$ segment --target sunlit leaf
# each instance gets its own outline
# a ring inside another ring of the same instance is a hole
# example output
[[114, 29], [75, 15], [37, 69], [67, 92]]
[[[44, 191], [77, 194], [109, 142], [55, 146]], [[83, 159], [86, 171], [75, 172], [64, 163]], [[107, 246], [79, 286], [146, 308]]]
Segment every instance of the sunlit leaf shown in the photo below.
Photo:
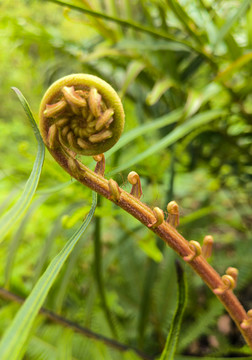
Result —
[[226, 23], [222, 26], [219, 32], [215, 45], [216, 46], [225, 38], [231, 29], [234, 24], [238, 19], [244, 15], [248, 8], [251, 3], [251, 0], [243, 0], [241, 4], [238, 8], [233, 16], [228, 19], [227, 19]]
[[172, 0], [167, 0], [167, 2], [175, 15], [181, 23], [182, 25], [193, 38], [201, 45], [202, 43], [197, 27], [194, 21], [193, 20], [183, 8], [179, 3], [178, 1]]
[[136, 78], [143, 69], [144, 69], [145, 65], [145, 64], [139, 61], [132, 61], [129, 65], [126, 72], [125, 77], [122, 88], [120, 92], [120, 96], [123, 97], [125, 94], [127, 90], [130, 85]]
[[165, 78], [165, 79], [160, 80], [157, 82], [155, 84], [152, 90], [148, 95], [146, 99], [146, 103], [149, 105], [154, 105], [160, 98], [170, 87], [174, 86], [174, 82], [173, 80], [169, 78]]
[[233, 73], [237, 71], [242, 67], [252, 60], [252, 52], [250, 52], [240, 57], [229, 65], [226, 69], [222, 71], [216, 76], [215, 81], [224, 81], [229, 79], [232, 77]]
[[212, 98], [216, 96], [222, 91], [222, 87], [218, 84], [211, 82], [210, 84], [205, 87], [203, 92], [201, 91], [197, 91], [193, 89], [189, 91], [187, 100], [185, 106], [185, 111], [184, 116], [186, 117], [190, 117], [196, 113], [201, 107], [203, 105]]
[[39, 181], [42, 169], [44, 158], [45, 149], [44, 144], [31, 111], [29, 106], [26, 100], [22, 94], [17, 88], [13, 88], [17, 95], [29, 120], [33, 130], [38, 143], [38, 147], [37, 154], [32, 171], [28, 180], [27, 181], [22, 194], [18, 200], [8, 212], [1, 218], [0, 223], [0, 243], [4, 237], [15, 223], [24, 213], [27, 209], [31, 202], [37, 188]]
[[155, 238], [151, 237], [141, 239], [138, 243], [139, 246], [147, 256], [154, 260], [156, 262], [160, 262], [163, 260], [163, 256], [162, 253], [158, 247], [156, 243], [156, 242]]

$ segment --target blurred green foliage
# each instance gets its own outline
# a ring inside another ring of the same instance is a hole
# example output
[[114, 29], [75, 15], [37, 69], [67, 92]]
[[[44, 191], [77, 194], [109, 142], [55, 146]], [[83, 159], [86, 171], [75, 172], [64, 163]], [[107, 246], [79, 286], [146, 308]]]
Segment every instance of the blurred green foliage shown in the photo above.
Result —
[[[84, 72], [98, 75], [110, 83], [122, 96], [126, 117], [125, 135], [118, 147], [107, 155], [106, 174], [112, 174], [122, 187], [129, 190], [127, 175], [130, 170], [137, 171], [141, 178], [145, 203], [165, 209], [168, 201], [175, 199], [179, 204], [181, 211], [180, 232], [186, 238], [201, 241], [206, 234], [214, 235], [215, 243], [211, 264], [222, 274], [229, 265], [239, 268], [237, 295], [247, 309], [251, 308], [252, 278], [251, 262], [252, 248], [251, 224], [252, 162], [252, 108], [251, 104], [252, 34], [252, 8], [249, 0], [178, 0], [78, 0], [71, 2], [77, 9], [72, 9], [57, 1], [19, 0], [16, 7], [11, 0], [0, 2], [0, 76], [1, 80], [0, 135], [1, 164], [0, 203], [1, 214], [6, 213], [20, 195], [29, 176], [36, 156], [36, 140], [22, 109], [10, 88], [16, 85], [25, 95], [36, 117], [40, 100], [47, 87], [59, 77], [72, 73]], [[44, 306], [94, 331], [140, 349], [153, 358], [161, 354], [176, 306], [176, 280], [174, 262], [177, 256], [130, 216], [104, 200], [96, 210], [96, 219], [71, 255], [46, 301]], [[26, 297], [48, 264], [80, 225], [90, 208], [92, 199], [91, 191], [72, 180], [47, 153], [37, 194], [27, 213], [3, 240], [0, 252], [0, 283], [12, 292]], [[188, 302], [183, 319], [177, 351], [177, 359], [198, 356], [244, 356], [248, 351], [234, 325], [228, 322], [222, 306], [189, 268], [185, 266], [188, 283]], [[139, 359], [134, 352], [119, 352], [100, 342], [89, 339], [47, 321], [43, 316], [39, 316], [24, 351], [24, 359]], [[102, 297], [95, 271], [94, 242], [98, 227], [102, 247], [102, 280], [105, 292]], [[4, 332], [17, 310], [17, 305], [0, 300], [0, 334]], [[95, 163], [89, 158], [82, 158], [92, 169]]]

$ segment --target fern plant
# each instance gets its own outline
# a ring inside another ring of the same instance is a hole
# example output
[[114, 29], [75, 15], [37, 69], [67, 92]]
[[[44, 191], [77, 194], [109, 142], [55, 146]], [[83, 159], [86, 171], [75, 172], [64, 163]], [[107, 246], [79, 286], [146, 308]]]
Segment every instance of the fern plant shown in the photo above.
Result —
[[[33, 26], [24, 26], [5, 12], [1, 15], [8, 24], [12, 24], [11, 42], [22, 35], [23, 46], [17, 55], [39, 49], [30, 57], [33, 81], [28, 76], [24, 84], [14, 82], [28, 94], [30, 86], [37, 90], [29, 95], [35, 105], [42, 92], [39, 79], [43, 79], [46, 87], [58, 78], [74, 71], [92, 73], [102, 77], [120, 90], [127, 116], [126, 133], [106, 154], [106, 178], [113, 177], [125, 191], [131, 192], [131, 185], [126, 178], [131, 169], [140, 175], [145, 203], [165, 209], [168, 202], [175, 198], [182, 207], [179, 228], [185, 238], [201, 241], [207, 233], [212, 233], [216, 241], [210, 262], [222, 275], [230, 265], [239, 269], [239, 277], [235, 291], [247, 310], [252, 305], [248, 299], [251, 279], [249, 246], [250, 240], [250, 174], [250, 87], [247, 80], [250, 76], [250, 25], [251, 10], [247, 1], [219, 5], [211, 2], [135, 1], [97, 1], [73, 1], [67, 9], [44, 3], [40, 8], [33, 2], [28, 13], [37, 10], [33, 19]], [[107, 201], [100, 201], [93, 227], [87, 229], [86, 237], [81, 240], [64, 266], [47, 298], [46, 306], [99, 333], [105, 334], [142, 349], [149, 354], [161, 354], [176, 306], [175, 268], [173, 262], [176, 256], [146, 229]], [[38, 279], [89, 210], [91, 195], [77, 182], [69, 181], [69, 177], [47, 156], [38, 193], [38, 208], [31, 208], [30, 217], [24, 218], [23, 226], [3, 243], [1, 273], [6, 275], [2, 282], [13, 292], [26, 297]], [[210, 351], [214, 356], [245, 355], [250, 352], [245, 348], [237, 350], [243, 343], [233, 326], [229, 325], [228, 337], [219, 329], [224, 310], [188, 269], [189, 295], [177, 353], [207, 356]], [[114, 353], [96, 342], [94, 346], [80, 346], [81, 340], [73, 336], [72, 355], [78, 358], [127, 357], [126, 353]], [[16, 178], [23, 180], [32, 159], [23, 142], [20, 146], [20, 160], [10, 169], [16, 177], [2, 180], [9, 190], [16, 185]], [[20, 142], [25, 126], [15, 121], [16, 106], [12, 106], [1, 118], [14, 118], [19, 135], [13, 135], [11, 123], [1, 127], [3, 137], [10, 139], [10, 159], [15, 158], [11, 143]], [[43, 356], [56, 357], [53, 336], [43, 336], [43, 325], [38, 321], [34, 326]], [[2, 332], [13, 316], [5, 302], [6, 312], [1, 324]], [[53, 333], [56, 329], [42, 318], [41, 322]], [[12, 192], [4, 204], [9, 207], [16, 193]], [[84, 163], [94, 169], [94, 163], [86, 157]], [[92, 256], [93, 244], [91, 238], [95, 238], [95, 260]], [[42, 26], [43, 16], [47, 19], [47, 27]], [[4, 157], [3, 167], [9, 169], [8, 163]], [[6, 70], [13, 60], [5, 61]], [[54, 19], [50, 28], [50, 17], [53, 12]], [[38, 58], [40, 70], [35, 74]], [[54, 31], [56, 21], [59, 32]], [[41, 75], [41, 67], [47, 71]], [[66, 5], [58, 0], [58, 5]]]

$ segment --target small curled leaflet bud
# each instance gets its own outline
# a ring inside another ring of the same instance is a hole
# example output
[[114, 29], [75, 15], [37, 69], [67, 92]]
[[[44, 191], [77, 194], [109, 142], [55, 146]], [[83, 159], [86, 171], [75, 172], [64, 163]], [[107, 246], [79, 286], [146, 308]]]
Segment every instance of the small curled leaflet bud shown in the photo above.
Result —
[[59, 115], [66, 107], [67, 106], [67, 102], [63, 99], [56, 103], [49, 105], [51, 104], [46, 104], [46, 109], [44, 111], [44, 115], [47, 117], [55, 117]]
[[131, 195], [135, 196], [136, 198], [140, 199], [142, 195], [142, 190], [140, 178], [138, 174], [134, 171], [131, 171], [128, 175], [128, 180], [131, 185], [132, 183]]
[[222, 284], [217, 288], [212, 291], [217, 295], [220, 295], [224, 293], [228, 290], [231, 290], [235, 288], [236, 284], [236, 283], [235, 279], [231, 276], [226, 274], [222, 276]]
[[104, 176], [105, 170], [105, 158], [104, 154], [98, 154], [100, 155], [93, 156], [93, 158], [97, 163], [95, 169], [95, 171], [94, 172], [102, 176]]
[[248, 327], [252, 326], [252, 309], [250, 309], [247, 313], [248, 318], [243, 320], [241, 324], [241, 328], [243, 329], [247, 329]]
[[54, 149], [56, 147], [57, 137], [58, 133], [57, 135], [57, 128], [55, 124], [54, 124], [49, 128], [48, 137], [48, 144], [49, 148]]
[[120, 189], [117, 183], [117, 182], [112, 179], [109, 179], [108, 183], [110, 194], [110, 199], [116, 201], [118, 201], [120, 198]]
[[237, 283], [237, 279], [238, 275], [239, 272], [237, 268], [233, 267], [228, 267], [227, 271], [226, 269], [226, 274], [232, 276], [236, 283]]
[[189, 242], [189, 247], [192, 251], [193, 253], [188, 255], [183, 258], [185, 260], [183, 261], [189, 262], [193, 260], [200, 255], [201, 255], [202, 251], [201, 246], [197, 241], [192, 240], [190, 241]]
[[95, 117], [99, 117], [101, 114], [101, 100], [102, 100], [101, 96], [98, 92], [96, 88], [91, 88], [90, 91], [89, 99], [88, 100], [89, 106], [91, 111], [94, 116]]
[[179, 224], [179, 208], [178, 204], [174, 201], [172, 201], [168, 203], [167, 207], [168, 215], [167, 222], [172, 226], [176, 228]]
[[202, 254], [205, 259], [206, 259], [210, 257], [211, 257], [212, 253], [213, 243], [214, 241], [212, 236], [210, 235], [208, 235], [204, 237], [202, 248]]
[[149, 224], [148, 227], [151, 228], [155, 228], [162, 224], [164, 220], [164, 215], [163, 210], [157, 207], [156, 206], [153, 210], [154, 215], [156, 219], [156, 220], [153, 224]]

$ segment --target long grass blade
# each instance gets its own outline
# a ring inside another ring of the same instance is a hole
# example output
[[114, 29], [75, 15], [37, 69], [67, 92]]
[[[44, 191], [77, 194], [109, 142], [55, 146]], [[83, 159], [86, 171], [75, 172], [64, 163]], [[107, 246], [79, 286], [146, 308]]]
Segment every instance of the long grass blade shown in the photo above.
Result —
[[89, 224], [93, 216], [96, 207], [97, 199], [96, 193], [93, 193], [93, 200], [91, 209], [85, 220], [60, 252], [51, 262], [44, 273], [36, 284], [35, 286], [23, 305], [18, 312], [10, 326], [4, 334], [0, 344], [0, 360], [16, 360], [29, 335], [31, 329], [35, 319], [47, 295], [58, 275], [61, 269], [77, 243]]
[[180, 264], [177, 261], [176, 266], [177, 277], [178, 289], [178, 296], [177, 307], [174, 315], [166, 342], [165, 347], [161, 355], [160, 360], [173, 360], [177, 345], [178, 338], [182, 321], [183, 314], [186, 306], [187, 288], [186, 284], [186, 280], [184, 272]]
[[23, 237], [25, 230], [26, 227], [30, 221], [30, 219], [35, 209], [41, 205], [46, 199], [46, 197], [41, 197], [34, 201], [33, 203], [30, 207], [28, 211], [26, 213], [17, 229], [14, 234], [12, 238], [8, 247], [8, 253], [6, 261], [5, 272], [5, 287], [9, 288], [12, 272], [13, 274], [13, 269], [15, 260], [20, 244], [21, 240]]
[[161, 38], [178, 43], [185, 45], [188, 48], [203, 56], [208, 61], [213, 65], [215, 65], [213, 61], [207, 53], [202, 51], [201, 49], [195, 46], [189, 42], [185, 40], [177, 39], [179, 38], [174, 37], [167, 33], [158, 31], [152, 28], [144, 26], [139, 23], [124, 19], [109, 15], [96, 11], [85, 8], [66, 2], [59, 0], [46, 0], [55, 3], [62, 6], [70, 8], [89, 15], [107, 20], [121, 25], [126, 27], [131, 28], [144, 33], [147, 33], [156, 37]]
[[13, 206], [0, 220], [0, 243], [4, 237], [8, 232], [14, 224], [23, 214], [27, 209], [31, 202], [37, 188], [39, 181], [42, 169], [44, 159], [45, 149], [44, 144], [31, 111], [29, 106], [26, 100], [22, 94], [17, 88], [13, 88], [13, 89], [17, 95], [28, 118], [33, 130], [38, 143], [38, 147], [37, 154], [33, 167], [32, 171], [29, 178], [26, 183], [24, 190], [17, 202]]
[[[94, 234], [94, 277], [96, 284], [101, 303], [102, 309], [106, 318], [108, 324], [114, 337], [117, 338], [117, 333], [115, 325], [113, 321], [113, 315], [108, 305], [107, 296], [105, 289], [103, 273], [102, 268], [102, 250], [101, 227], [101, 218], [97, 216], [94, 220], [95, 225]], [[101, 198], [98, 198], [98, 205], [101, 205]]]
[[251, 3], [251, 0], [244, 0], [238, 8], [236, 12], [231, 18], [227, 19], [226, 23], [222, 26], [219, 32], [215, 45], [215, 47], [226, 37], [234, 24], [238, 19], [244, 15], [248, 8]]
[[176, 128], [157, 143], [149, 147], [148, 149], [121, 165], [116, 168], [107, 175], [112, 175], [124, 170], [136, 164], [157, 152], [173, 144], [185, 136], [193, 130], [214, 120], [227, 114], [226, 110], [213, 109], [215, 110], [210, 110], [196, 115]]
[[167, 0], [167, 2], [169, 6], [174, 14], [191, 37], [202, 46], [203, 44], [196, 24], [192, 18], [191, 19], [185, 10], [184, 10], [182, 6], [180, 6], [179, 2], [174, 0]]
[[110, 150], [106, 153], [106, 158], [107, 158], [120, 149], [136, 138], [140, 136], [155, 130], [157, 130], [180, 120], [183, 115], [183, 110], [184, 109], [180, 108], [176, 110], [175, 110], [170, 113], [150, 122], [129, 131], [124, 135], [121, 138], [115, 146]]
[[243, 55], [227, 66], [227, 68], [222, 71], [216, 76], [215, 81], [224, 81], [231, 78], [233, 74], [238, 72], [240, 68], [247, 64], [247, 63], [251, 61], [252, 57], [252, 52], [250, 52], [248, 53]]

